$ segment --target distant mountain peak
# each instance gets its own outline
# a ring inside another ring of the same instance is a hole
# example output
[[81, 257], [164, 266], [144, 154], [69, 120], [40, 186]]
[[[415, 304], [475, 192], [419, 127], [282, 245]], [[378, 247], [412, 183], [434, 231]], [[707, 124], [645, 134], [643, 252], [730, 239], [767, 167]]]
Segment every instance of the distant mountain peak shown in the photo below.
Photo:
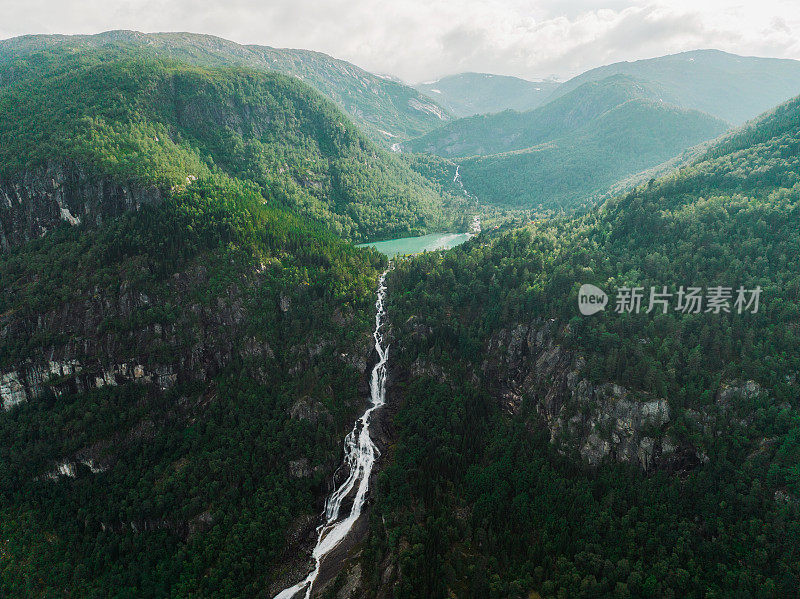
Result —
[[217, 36], [187, 32], [169, 32], [147, 33], [129, 30], [114, 30], [92, 35], [29, 35], [0, 41], [0, 65], [4, 62], [38, 52], [67, 47], [79, 50], [96, 49], [114, 46], [131, 51], [139, 49], [154, 56], [164, 57], [202, 66], [244, 66], [258, 70], [274, 71], [298, 77], [337, 103], [376, 141], [384, 144], [386, 131], [393, 137], [405, 139], [425, 133], [452, 118], [448, 110], [423, 94], [393, 77], [375, 75], [353, 64], [320, 52], [300, 49], [290, 49], [259, 45], [243, 45]]

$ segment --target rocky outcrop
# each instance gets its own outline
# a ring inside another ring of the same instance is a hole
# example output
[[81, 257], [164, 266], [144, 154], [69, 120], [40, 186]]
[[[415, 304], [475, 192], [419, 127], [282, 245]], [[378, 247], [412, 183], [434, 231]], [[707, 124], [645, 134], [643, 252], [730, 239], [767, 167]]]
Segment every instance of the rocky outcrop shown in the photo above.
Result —
[[14, 246], [39, 237], [62, 223], [76, 225], [81, 223], [98, 224], [127, 211], [136, 210], [145, 205], [162, 201], [163, 191], [155, 186], [139, 187], [114, 181], [109, 177], [101, 177], [90, 174], [89, 170], [67, 161], [51, 161], [46, 164], [20, 173], [12, 178], [0, 179], [0, 251], [5, 251]]
[[48, 391], [59, 397], [65, 392], [84, 392], [90, 389], [121, 384], [127, 382], [155, 383], [162, 391], [176, 383], [177, 375], [173, 368], [167, 365], [148, 369], [133, 362], [112, 365], [106, 368], [99, 366], [85, 366], [74, 359], [64, 361], [49, 361], [45, 363], [29, 363], [18, 370], [0, 373], [0, 408], [7, 410], [23, 402], [40, 398]]
[[[600, 384], [593, 383], [585, 373], [585, 360], [578, 352], [567, 348], [568, 327], [553, 320], [538, 320], [501, 330], [490, 338], [485, 349], [485, 359], [481, 367], [482, 375], [508, 413], [518, 413], [524, 402], [529, 402], [550, 431], [551, 441], [565, 454], [576, 453], [585, 464], [595, 465], [607, 459], [634, 464], [646, 471], [664, 469], [674, 472], [685, 472], [709, 460], [704, 449], [675, 434], [672, 426], [679, 416], [667, 400], [609, 382]], [[713, 404], [679, 411], [685, 423], [705, 438], [716, 437], [732, 427], [748, 427], [753, 413], [747, 407], [748, 403], [764, 395], [766, 391], [754, 381], [728, 380], [717, 390]]]
[[[188, 302], [169, 316], [162, 310], [176, 297], [191, 297], [191, 290], [201, 288], [208, 283], [208, 272], [203, 265], [195, 265], [170, 277], [165, 287], [150, 294], [132, 288], [124, 281], [115, 289], [87, 289], [80, 295], [41, 313], [29, 314], [13, 311], [0, 317], [0, 341], [5, 350], [0, 370], [0, 397], [3, 409], [8, 409], [24, 401], [38, 398], [49, 392], [55, 394], [83, 392], [94, 388], [131, 382], [150, 384], [162, 390], [170, 388], [179, 380], [206, 380], [236, 356], [261, 364], [275, 356], [265, 340], [244, 333], [247, 311], [244, 296], [248, 288], [259, 285], [262, 274], [245, 275], [223, 292], [216, 302], [205, 304], [198, 301]], [[43, 340], [39, 346], [30, 340]]]
[[530, 324], [520, 324], [514, 328], [502, 330], [489, 340], [481, 370], [507, 411], [514, 413], [520, 411], [523, 401], [530, 401], [550, 432], [551, 440], [564, 453], [576, 452], [586, 464], [595, 465], [607, 458], [638, 465], [646, 471], [656, 468], [682, 468], [696, 460], [686, 455], [694, 450], [670, 438], [671, 407], [666, 399], [653, 397], [612, 383], [593, 384], [584, 373], [585, 360], [574, 351], [567, 350], [560, 341], [567, 329], [553, 320], [537, 320]]
[[332, 421], [332, 416], [325, 406], [319, 401], [306, 396], [295, 401], [288, 411], [288, 415], [293, 419], [306, 420], [315, 425], [322, 420], [328, 421]]
[[72, 478], [76, 478], [79, 467], [85, 467], [91, 474], [97, 474], [106, 470], [108, 467], [97, 463], [92, 459], [84, 459], [75, 461], [64, 460], [60, 462], [50, 471], [42, 477], [48, 479], [55, 481], [63, 477]]

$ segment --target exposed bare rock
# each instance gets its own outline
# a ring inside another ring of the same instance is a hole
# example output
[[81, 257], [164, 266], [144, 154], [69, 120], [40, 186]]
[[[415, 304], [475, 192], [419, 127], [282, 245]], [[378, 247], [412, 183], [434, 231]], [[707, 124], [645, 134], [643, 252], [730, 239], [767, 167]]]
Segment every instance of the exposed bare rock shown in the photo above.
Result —
[[332, 416], [325, 406], [319, 401], [306, 396], [295, 401], [288, 411], [289, 416], [294, 419], [306, 420], [312, 423], [316, 423], [322, 420], [331, 420]]
[[294, 478], [306, 478], [321, 470], [320, 466], [313, 468], [310, 467], [309, 458], [304, 457], [292, 460], [288, 463], [290, 475]]
[[106, 386], [114, 386], [126, 382], [155, 383], [162, 391], [170, 388], [177, 380], [177, 374], [172, 366], [166, 365], [147, 370], [135, 361], [112, 365], [104, 368], [99, 366], [84, 366], [74, 359], [63, 361], [50, 361], [46, 364], [27, 363], [17, 370], [0, 374], [0, 397], [3, 409], [9, 409], [22, 402], [40, 398], [45, 392], [49, 391], [58, 396], [65, 392], [81, 392]]
[[[244, 290], [259, 283], [258, 275], [253, 273], [233, 282], [210, 306], [190, 301], [175, 321], [145, 323], [138, 327], [118, 329], [106, 326], [108, 322], [128, 322], [168, 300], [131, 287], [125, 280], [115, 289], [90, 289], [66, 302], [34, 315], [10, 312], [0, 316], [0, 340], [9, 347], [24, 347], [26, 353], [20, 353], [0, 367], [0, 408], [7, 409], [50, 392], [56, 395], [84, 392], [90, 389], [133, 382], [152, 385], [162, 390], [170, 389], [180, 380], [202, 380], [212, 376], [236, 356], [250, 358], [257, 364], [275, 357], [272, 348], [267, 343], [244, 333], [247, 309], [244, 297]], [[167, 296], [186, 296], [207, 284], [209, 275], [204, 265], [192, 265], [167, 280]], [[26, 340], [38, 338], [48, 340], [41, 346], [33, 349]]]
[[337, 592], [336, 599], [355, 599], [363, 596], [363, 592], [362, 569], [360, 564], [356, 561], [345, 573], [345, 582]]
[[551, 441], [566, 453], [576, 452], [587, 464], [595, 465], [607, 458], [638, 465], [645, 470], [661, 467], [674, 468], [673, 459], [685, 463], [686, 448], [670, 438], [667, 433], [671, 419], [671, 409], [666, 399], [653, 397], [612, 383], [595, 385], [583, 373], [585, 362], [581, 356], [565, 348], [561, 340], [567, 331], [554, 320], [537, 320], [530, 324], [520, 324], [513, 328], [500, 331], [489, 340], [481, 370], [504, 408], [511, 413], [518, 413], [524, 401], [530, 401], [550, 431]]
[[764, 393], [763, 388], [757, 383], [751, 380], [744, 382], [736, 380], [723, 382], [716, 396], [717, 402], [720, 406], [727, 407], [733, 400], [742, 399], [753, 399], [758, 397]]
[[23, 242], [40, 237], [63, 222], [73, 225], [84, 223], [99, 224], [126, 211], [137, 210], [144, 205], [162, 202], [163, 192], [156, 186], [139, 187], [114, 181], [110, 178], [93, 176], [79, 165], [67, 162], [51, 161], [44, 165], [24, 172], [11, 179], [0, 179], [0, 252]]

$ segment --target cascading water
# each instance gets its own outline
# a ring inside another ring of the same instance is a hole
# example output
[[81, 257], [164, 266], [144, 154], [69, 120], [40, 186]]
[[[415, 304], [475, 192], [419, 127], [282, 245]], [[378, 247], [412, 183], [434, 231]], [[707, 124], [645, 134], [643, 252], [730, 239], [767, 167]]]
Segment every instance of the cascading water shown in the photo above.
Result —
[[[326, 501], [323, 523], [317, 528], [317, 542], [312, 554], [315, 564], [314, 568], [305, 579], [295, 585], [280, 592], [274, 599], [291, 599], [304, 591], [304, 599], [309, 599], [324, 557], [344, 539], [360, 516], [365, 501], [372, 469], [379, 452], [369, 434], [370, 418], [371, 414], [385, 403], [386, 364], [388, 357], [388, 346], [382, 346], [383, 338], [381, 332], [384, 314], [384, 302], [386, 295], [385, 277], [388, 273], [384, 272], [380, 278], [377, 294], [374, 336], [375, 348], [379, 358], [371, 373], [370, 388], [371, 405], [357, 421], [344, 442], [344, 465], [348, 468], [349, 474], [346, 480], [333, 491]], [[355, 488], [356, 492], [348, 515], [340, 520], [339, 513], [343, 502]]]

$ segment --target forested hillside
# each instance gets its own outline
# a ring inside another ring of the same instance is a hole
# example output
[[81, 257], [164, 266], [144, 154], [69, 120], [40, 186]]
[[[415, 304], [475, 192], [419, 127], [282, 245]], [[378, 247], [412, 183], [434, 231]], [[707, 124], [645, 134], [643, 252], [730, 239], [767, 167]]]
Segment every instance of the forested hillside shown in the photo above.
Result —
[[590, 81], [598, 81], [613, 75], [625, 75], [649, 81], [665, 90], [669, 95], [670, 101], [682, 107], [703, 111], [734, 124], [740, 124], [793, 97], [800, 93], [800, 61], [735, 55], [717, 50], [696, 50], [656, 58], [616, 63], [589, 70], [565, 82], [554, 91], [551, 99], [562, 96]]
[[664, 91], [650, 83], [623, 76], [613, 76], [601, 81], [587, 83], [568, 94], [529, 112], [519, 113], [512, 111], [458, 120], [421, 138], [407, 142], [403, 148], [454, 158], [461, 166], [460, 173], [465, 189], [487, 205], [531, 209], [544, 212], [572, 208], [588, 204], [628, 177], [667, 161], [689, 147], [719, 135], [727, 128], [727, 124], [707, 114], [680, 108], [662, 101]]
[[451, 119], [450, 114], [437, 103], [414, 89], [395, 80], [376, 76], [352, 64], [317, 52], [252, 45], [243, 45], [213, 36], [188, 33], [142, 33], [134, 31], [109, 31], [101, 34], [77, 36], [47, 35], [31, 35], [0, 41], [0, 64], [10, 60], [17, 60], [48, 49], [57, 49], [68, 52], [82, 52], [93, 49], [114, 50], [128, 49], [139, 55], [146, 53], [151, 56], [172, 59], [200, 66], [236, 66], [291, 75], [299, 78], [331, 99], [368, 133], [373, 140], [388, 146], [393, 142], [422, 134]]
[[570, 209], [591, 204], [625, 179], [669, 160], [692, 146], [713, 138], [726, 130], [726, 124], [707, 115], [694, 111], [688, 111], [650, 100], [632, 99], [607, 111], [591, 122], [557, 138], [523, 150], [460, 160], [460, 174], [465, 188], [482, 201], [492, 205], [534, 209], [544, 212]]
[[473, 115], [495, 113], [510, 109], [520, 111], [530, 110], [544, 103], [559, 85], [556, 80], [530, 81], [515, 77], [481, 73], [461, 73], [456, 75], [451, 75], [432, 82], [419, 84], [415, 87], [430, 98], [446, 108], [456, 117], [468, 117]]
[[[587, 206], [624, 179], [726, 131], [729, 123], [687, 105], [689, 96], [711, 100], [715, 76], [699, 87], [676, 87], [672, 75], [646, 80], [623, 72], [587, 81], [533, 111], [462, 119], [403, 148], [430, 152], [394, 154], [373, 140], [422, 134], [447, 115], [412, 89], [316, 53], [237, 45], [211, 36], [111, 32], [97, 36], [32, 36], [0, 42], [0, 551], [0, 597], [271, 597], [318, 572], [313, 596], [331, 599], [595, 599], [780, 599], [799, 596], [800, 561], [800, 96], [698, 148], [692, 162], [575, 215], [554, 214]], [[353, 243], [464, 228], [480, 210], [486, 230], [455, 249], [394, 260]], [[364, 498], [346, 536], [314, 571], [313, 549], [331, 539], [318, 531], [332, 489], [341, 516]], [[585, 283], [608, 293], [606, 309], [582, 316], [578, 292]], [[749, 97], [762, 103], [784, 89], [782, 82]], [[515, 219], [493, 228], [503, 210], [518, 210]], [[699, 291], [696, 311], [686, 304], [690, 287]], [[641, 293], [639, 306], [619, 301], [635, 290]], [[375, 288], [386, 271], [386, 304]]]
[[100, 220], [139, 205], [156, 202], [175, 188], [193, 179], [219, 173], [258, 184], [265, 199], [293, 209], [327, 226], [342, 237], [357, 241], [421, 233], [427, 230], [451, 226], [467, 216], [446, 203], [457, 199], [442, 195], [397, 157], [376, 147], [330, 102], [298, 80], [275, 74], [242, 69], [204, 69], [179, 63], [131, 57], [129, 52], [108, 51], [76, 54], [60, 51], [46, 52], [0, 66], [6, 84], [0, 92], [0, 185], [9, 199], [2, 207], [2, 247], [38, 236], [61, 221]]
[[[795, 597], [800, 579], [799, 558], [800, 354], [800, 262], [800, 98], [723, 140], [693, 165], [617, 198], [579, 219], [532, 222], [527, 227], [483, 235], [445, 254], [430, 254], [399, 262], [390, 276], [389, 314], [394, 342], [392, 395], [398, 406], [392, 464], [384, 471], [372, 521], [371, 544], [362, 562], [367, 596], [390, 597]], [[678, 311], [678, 286], [732, 287], [728, 310]], [[588, 317], [578, 313], [578, 287], [585, 282], [595, 284], [610, 295], [606, 310]], [[642, 311], [617, 314], [615, 296], [619, 287], [643, 287]], [[761, 289], [759, 310], [738, 310], [734, 303], [737, 288]], [[647, 312], [650, 286], [672, 293], [669, 310]]]
[[601, 81], [590, 82], [569, 94], [546, 104], [534, 110], [520, 112], [509, 110], [494, 115], [479, 115], [471, 118], [459, 119], [417, 139], [406, 142], [403, 147], [412, 151], [430, 153], [451, 158], [493, 154], [529, 148], [561, 136], [593, 122], [604, 113], [633, 99], [660, 100], [664, 94], [660, 89], [648, 82], [624, 76], [612, 76]]
[[364, 401], [365, 374], [371, 354], [372, 296], [383, 257], [360, 251], [281, 209], [264, 205], [258, 188], [200, 178], [156, 206], [147, 206], [95, 228], [67, 227], [0, 255], [2, 353], [0, 359], [4, 409], [0, 414], [0, 538], [0, 596], [9, 597], [78, 595], [147, 597], [257, 595], [286, 575], [294, 554], [283, 555], [288, 540], [312, 531], [323, 487], [338, 464], [341, 438]]

